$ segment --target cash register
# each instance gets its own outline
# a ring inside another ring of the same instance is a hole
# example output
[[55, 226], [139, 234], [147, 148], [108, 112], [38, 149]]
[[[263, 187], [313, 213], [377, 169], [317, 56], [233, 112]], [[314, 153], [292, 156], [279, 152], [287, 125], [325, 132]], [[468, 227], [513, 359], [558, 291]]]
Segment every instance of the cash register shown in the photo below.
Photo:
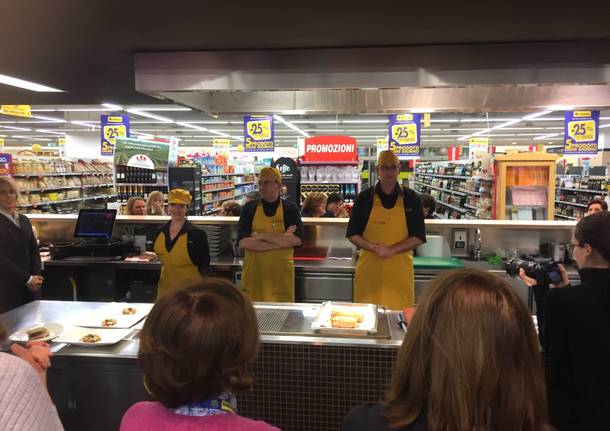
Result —
[[66, 260], [92, 260], [99, 261], [110, 260], [121, 257], [133, 252], [133, 246], [130, 242], [125, 243], [111, 239], [117, 213], [117, 209], [81, 209], [79, 212], [73, 236], [78, 240], [68, 244], [56, 244], [50, 246], [51, 257], [57, 260], [61, 259]]

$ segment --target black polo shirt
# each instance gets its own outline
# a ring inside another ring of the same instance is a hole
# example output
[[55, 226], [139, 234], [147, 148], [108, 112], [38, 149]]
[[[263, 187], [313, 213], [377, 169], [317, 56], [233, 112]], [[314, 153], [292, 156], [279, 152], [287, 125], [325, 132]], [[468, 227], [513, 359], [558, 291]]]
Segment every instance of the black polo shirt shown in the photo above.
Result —
[[[238, 241], [246, 237], [250, 237], [252, 233], [252, 224], [259, 201], [262, 201], [263, 211], [267, 217], [272, 217], [276, 212], [280, 202], [280, 197], [278, 200], [271, 203], [258, 199], [248, 202], [243, 206], [238, 225]], [[303, 225], [298, 207], [290, 201], [283, 199], [283, 217], [285, 230], [294, 224], [297, 228], [294, 234], [303, 240], [304, 232]]]
[[375, 187], [371, 187], [359, 193], [353, 207], [346, 234], [348, 238], [354, 235], [363, 235], [367, 225], [373, 205], [374, 193], [378, 194], [384, 208], [389, 209], [393, 208], [396, 203], [398, 197], [402, 190], [405, 213], [405, 217], [407, 224], [409, 233], [409, 237], [417, 237], [426, 243], [425, 225], [423, 212], [419, 196], [410, 188], [402, 187], [397, 183], [392, 193], [387, 195], [382, 192], [379, 181]]

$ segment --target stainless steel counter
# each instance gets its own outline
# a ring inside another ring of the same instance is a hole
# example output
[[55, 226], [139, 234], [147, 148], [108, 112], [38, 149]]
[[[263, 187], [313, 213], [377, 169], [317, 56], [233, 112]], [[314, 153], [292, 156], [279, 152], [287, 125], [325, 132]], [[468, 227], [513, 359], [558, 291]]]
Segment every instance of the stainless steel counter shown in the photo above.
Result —
[[[395, 348], [399, 347], [404, 337], [404, 331], [397, 325], [397, 313], [384, 310], [380, 311], [380, 322], [387, 322], [378, 335], [365, 337], [323, 336], [312, 331], [310, 326], [320, 305], [315, 304], [269, 303], [256, 303], [255, 307], [259, 318], [259, 328], [265, 315], [273, 314], [276, 322], [281, 319], [281, 324], [275, 328], [261, 327], [261, 342], [277, 344], [303, 344]], [[9, 334], [42, 322], [56, 322], [68, 327], [73, 323], [74, 316], [98, 310], [108, 304], [103, 302], [35, 301], [0, 315], [0, 319], [7, 328]], [[135, 329], [122, 341], [112, 346], [89, 346], [85, 347], [49, 342], [56, 355], [65, 356], [76, 356], [122, 358], [136, 359], [139, 346], [139, 329]], [[130, 303], [131, 307], [145, 304]]]

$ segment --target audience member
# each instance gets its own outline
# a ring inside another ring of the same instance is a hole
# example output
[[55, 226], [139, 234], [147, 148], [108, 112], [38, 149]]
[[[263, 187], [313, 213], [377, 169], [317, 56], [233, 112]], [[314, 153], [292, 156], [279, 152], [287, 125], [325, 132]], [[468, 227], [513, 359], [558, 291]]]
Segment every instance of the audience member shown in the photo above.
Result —
[[226, 201], [222, 206], [222, 215], [225, 216], [234, 216], [239, 217], [241, 214], [242, 207], [241, 206], [237, 201], [231, 200], [230, 201]]
[[146, 215], [146, 201], [142, 197], [138, 196], [133, 196], [128, 199], [126, 206], [126, 215], [142, 216]]
[[428, 194], [420, 194], [420, 198], [425, 219], [435, 219], [439, 217], [435, 213], [437, 204], [435, 198]]
[[596, 213], [604, 211], [608, 211], [608, 206], [605, 200], [601, 199], [593, 199], [588, 203], [587, 207], [587, 211], [586, 215], [588, 216]]
[[321, 217], [325, 216], [326, 212], [326, 204], [327, 198], [325, 194], [320, 192], [310, 192], [306, 197], [304, 201], [302, 206], [301, 217]]
[[469, 269], [449, 273], [437, 279], [427, 288], [410, 324], [398, 356], [389, 390], [383, 403], [357, 407], [345, 418], [343, 430], [381, 430], [504, 431], [542, 431], [546, 429], [546, 396], [538, 342], [530, 314], [526, 306], [509, 285], [499, 278], [484, 271]]
[[165, 207], [164, 206], [165, 198], [163, 193], [159, 191], [154, 191], [149, 194], [146, 203], [146, 215], [166, 215]]
[[347, 210], [343, 204], [344, 200], [342, 195], [338, 193], [334, 192], [328, 195], [326, 205], [326, 212], [324, 217], [337, 218], [343, 218], [348, 217]]
[[185, 289], [174, 290], [159, 300], [153, 308], [144, 325], [140, 340], [139, 362], [143, 372], [145, 386], [156, 402], [138, 402], [125, 413], [121, 426], [122, 431], [171, 430], [235, 430], [269, 431], [278, 429], [263, 422], [251, 420], [238, 415], [234, 394], [248, 390], [252, 384], [252, 378], [247, 368], [257, 354], [259, 338], [255, 312], [250, 300], [228, 280], [217, 278], [208, 278], [196, 285]]

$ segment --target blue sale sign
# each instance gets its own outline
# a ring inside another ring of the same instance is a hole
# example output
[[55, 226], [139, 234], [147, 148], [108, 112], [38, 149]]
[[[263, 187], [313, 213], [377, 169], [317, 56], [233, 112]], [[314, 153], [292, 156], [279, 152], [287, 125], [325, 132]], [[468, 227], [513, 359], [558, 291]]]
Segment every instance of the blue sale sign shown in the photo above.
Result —
[[114, 151], [116, 143], [116, 138], [124, 138], [129, 137], [130, 133], [129, 134], [130, 125], [128, 116], [105, 115], [101, 115], [100, 119], [101, 141], [101, 155], [114, 155]]
[[270, 151], [274, 151], [274, 121], [273, 116], [259, 116], [252, 115], [250, 116], [244, 116], [244, 151], [247, 152]]
[[599, 123], [600, 111], [566, 111], [565, 115], [564, 132], [564, 155], [589, 154], [597, 154], [598, 150]]
[[401, 114], [399, 115], [390, 115], [389, 120], [388, 133], [389, 149], [393, 151], [400, 158], [418, 158], [420, 153], [420, 130], [421, 114]]

